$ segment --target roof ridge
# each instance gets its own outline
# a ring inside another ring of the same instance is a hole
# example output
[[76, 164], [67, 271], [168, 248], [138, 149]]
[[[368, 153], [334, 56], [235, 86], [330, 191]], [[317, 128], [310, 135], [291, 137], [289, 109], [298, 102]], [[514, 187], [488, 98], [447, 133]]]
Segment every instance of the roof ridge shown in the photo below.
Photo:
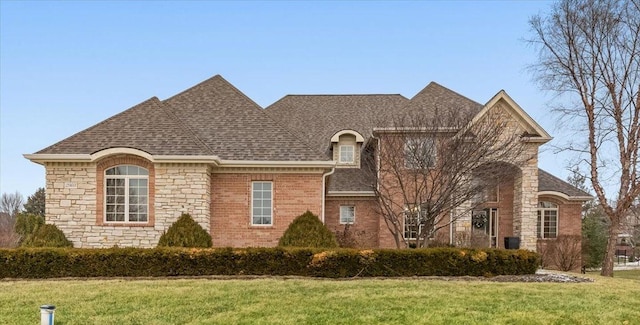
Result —
[[148, 99], [133, 106], [102, 121], [89, 127], [75, 133], [49, 146], [38, 151], [37, 153], [46, 151], [53, 148], [57, 145], [68, 140], [75, 138], [81, 134], [99, 127], [107, 123], [128, 112], [141, 106], [155, 101], [160, 102], [160, 100], [155, 96], [153, 96]]
[[248, 100], [253, 104], [260, 110], [262, 111], [264, 109], [252, 99], [245, 94], [236, 87], [235, 86], [220, 75], [219, 74], [214, 77], [219, 77], [219, 79], [225, 83], [229, 86], [230, 86], [232, 90], [243, 97]]
[[287, 97], [300, 96], [398, 96], [405, 97], [401, 94], [397, 93], [376, 93], [372, 94], [288, 94], [283, 97], [283, 98]]
[[431, 81], [428, 85], [423, 88], [422, 90], [412, 97], [412, 99], [432, 85], [437, 86], [456, 95], [481, 106], [484, 107], [484, 104], [482, 104], [468, 97], [463, 95], [458, 92], [440, 84], [434, 81]]
[[175, 118], [176, 123], [182, 128], [189, 132], [191, 136], [211, 154], [213, 155], [215, 153], [213, 149], [208, 146], [186, 122], [185, 122], [173, 111], [174, 107], [164, 101], [160, 101], [161, 106], [160, 107], [164, 112]]
[[[321, 152], [319, 152], [312, 148], [311, 144], [303, 137], [295, 134], [293, 130], [290, 129], [284, 125], [278, 120], [274, 118], [267, 112], [268, 108], [273, 106], [277, 103], [283, 100], [288, 95], [275, 102], [263, 110], [264, 114], [273, 121], [281, 128], [291, 135], [300, 140], [304, 143], [306, 147], [310, 149], [313, 152], [322, 156], [326, 156]], [[296, 108], [286, 103], [282, 103], [281, 106], [288, 108], [294, 109]], [[274, 111], [278, 109], [272, 109], [269, 111]]]
[[169, 101], [174, 98], [179, 96], [192, 90], [198, 87], [215, 79], [220, 78], [223, 80], [225, 79], [218, 74], [216, 74], [216, 75], [200, 82], [170, 97], [163, 100], [164, 101]]
[[[273, 122], [280, 131], [284, 132], [290, 136], [292, 140], [300, 141], [299, 137], [286, 127], [282, 125], [268, 114], [266, 113], [264, 108], [259, 105], [249, 97], [232, 84], [221, 76], [217, 75], [220, 79], [230, 86], [235, 92], [247, 99], [252, 103], [253, 103], [258, 110], [264, 117]], [[321, 152], [317, 152], [315, 149], [311, 148], [309, 144], [305, 141], [301, 141], [303, 142], [305, 147], [313, 153], [318, 155], [320, 157], [325, 156]]]

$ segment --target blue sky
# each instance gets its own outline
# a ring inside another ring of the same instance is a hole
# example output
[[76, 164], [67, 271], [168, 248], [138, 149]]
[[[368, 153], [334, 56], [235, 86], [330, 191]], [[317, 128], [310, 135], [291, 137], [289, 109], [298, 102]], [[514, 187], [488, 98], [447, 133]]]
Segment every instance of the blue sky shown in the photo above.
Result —
[[[550, 145], [558, 144], [570, 134], [565, 126], [557, 126], [559, 117], [548, 112], [551, 95], [540, 91], [525, 67], [535, 61], [535, 50], [522, 40], [530, 36], [528, 18], [549, 9], [550, 1], [328, 2], [159, 2], [5, 1], [0, 2], [0, 193], [19, 191], [26, 197], [45, 185], [44, 168], [23, 158], [22, 154], [35, 152], [154, 96], [164, 99], [219, 73], [264, 108], [287, 94], [398, 93], [410, 98], [431, 81], [435, 81], [476, 101], [485, 103], [502, 88], [555, 138]], [[568, 175], [567, 166], [572, 156], [554, 153], [548, 143], [540, 153], [540, 167], [564, 179]]]

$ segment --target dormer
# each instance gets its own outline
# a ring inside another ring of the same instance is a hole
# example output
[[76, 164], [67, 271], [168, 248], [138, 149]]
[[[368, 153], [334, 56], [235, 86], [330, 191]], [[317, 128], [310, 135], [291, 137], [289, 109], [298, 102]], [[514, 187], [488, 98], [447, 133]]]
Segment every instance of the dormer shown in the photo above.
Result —
[[333, 155], [333, 160], [337, 162], [336, 168], [360, 168], [360, 153], [364, 138], [359, 132], [352, 130], [341, 130], [333, 135], [331, 139]]

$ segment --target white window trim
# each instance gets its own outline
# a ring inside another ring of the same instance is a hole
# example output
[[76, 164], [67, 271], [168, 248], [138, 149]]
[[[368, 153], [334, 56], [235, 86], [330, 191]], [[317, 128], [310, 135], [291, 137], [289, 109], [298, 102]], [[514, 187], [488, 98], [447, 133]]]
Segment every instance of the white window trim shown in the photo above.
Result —
[[[354, 145], [350, 145], [342, 144], [338, 146], [339, 150], [339, 155], [338, 159], [339, 163], [344, 164], [350, 164], [354, 163], [355, 159], [355, 147]], [[346, 149], [347, 147], [351, 149], [351, 160], [343, 160], [343, 149]]]
[[415, 232], [416, 232], [416, 237], [407, 237], [405, 236], [407, 232], [407, 222], [406, 222], [408, 214], [410, 208], [408, 207], [413, 206], [416, 210], [417, 208], [418, 218], [422, 220], [422, 214], [420, 205], [412, 204], [407, 204], [404, 211], [403, 216], [403, 238], [406, 240], [417, 240], [419, 235], [423, 232], [424, 224], [421, 222], [417, 225], [418, 227]]
[[[356, 210], [354, 205], [341, 205], [340, 208], [340, 212], [339, 223], [342, 224], [354, 224], [355, 222], [356, 213], [355, 210]], [[352, 208], [353, 214], [352, 219], [354, 219], [350, 222], [347, 222], [343, 221], [343, 208]]]
[[[558, 237], [559, 219], [559, 208], [557, 204], [549, 202], [556, 206], [551, 208], [544, 208], [538, 207], [537, 210], [539, 213], [537, 217], [539, 224], [537, 231], [537, 236], [539, 233], [538, 239], [554, 239]], [[555, 237], [545, 237], [544, 227], [544, 223], [546, 216], [545, 212], [555, 211]]]
[[[120, 224], [124, 223], [133, 224], [145, 224], [149, 222], [149, 172], [146, 168], [134, 165], [117, 165], [105, 169], [103, 172], [104, 173], [103, 182], [103, 220], [105, 224]], [[146, 207], [146, 220], [142, 221], [129, 221], [129, 210], [130, 206], [129, 201], [129, 184], [131, 179], [147, 179], [147, 191], [146, 196], [147, 200]], [[124, 205], [125, 209], [124, 213], [125, 221], [107, 221], [107, 207], [108, 203], [107, 196], [108, 196], [107, 185], [109, 179], [124, 179], [125, 183], [124, 187], [125, 191], [124, 196], [125, 200]], [[132, 166], [147, 170], [147, 175], [107, 175], [107, 171], [117, 167], [122, 167], [125, 166]]]
[[[418, 225], [418, 228], [415, 237], [408, 237], [406, 236], [407, 232], [407, 226], [406, 222], [407, 216], [405, 213], [403, 220], [403, 235], [404, 239], [409, 240], [415, 240], [419, 239], [417, 237], [420, 232], [421, 234], [421, 232], [423, 225], [421, 224]], [[409, 231], [410, 234], [413, 231]]]
[[[251, 221], [250, 219], [251, 226], [260, 227], [268, 227], [273, 226], [274, 218], [273, 208], [274, 202], [274, 189], [273, 182], [271, 181], [252, 181], [251, 184], [251, 198], [250, 211], [250, 215]], [[254, 199], [254, 185], [257, 183], [267, 183], [271, 184], [271, 192], [270, 219], [270, 223], [268, 224], [255, 224], [254, 221], [254, 211], [253, 207]]]

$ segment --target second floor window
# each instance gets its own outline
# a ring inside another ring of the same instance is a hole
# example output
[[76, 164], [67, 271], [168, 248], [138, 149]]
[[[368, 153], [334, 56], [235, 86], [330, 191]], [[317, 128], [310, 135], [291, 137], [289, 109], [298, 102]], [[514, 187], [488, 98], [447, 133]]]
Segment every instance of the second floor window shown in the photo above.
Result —
[[404, 148], [405, 167], [411, 169], [425, 169], [434, 167], [436, 162], [436, 145], [435, 138], [431, 137], [423, 137], [419, 138], [411, 138], [406, 140]]
[[354, 161], [354, 146], [352, 145], [340, 145], [339, 148], [339, 162], [342, 163], [353, 163]]

